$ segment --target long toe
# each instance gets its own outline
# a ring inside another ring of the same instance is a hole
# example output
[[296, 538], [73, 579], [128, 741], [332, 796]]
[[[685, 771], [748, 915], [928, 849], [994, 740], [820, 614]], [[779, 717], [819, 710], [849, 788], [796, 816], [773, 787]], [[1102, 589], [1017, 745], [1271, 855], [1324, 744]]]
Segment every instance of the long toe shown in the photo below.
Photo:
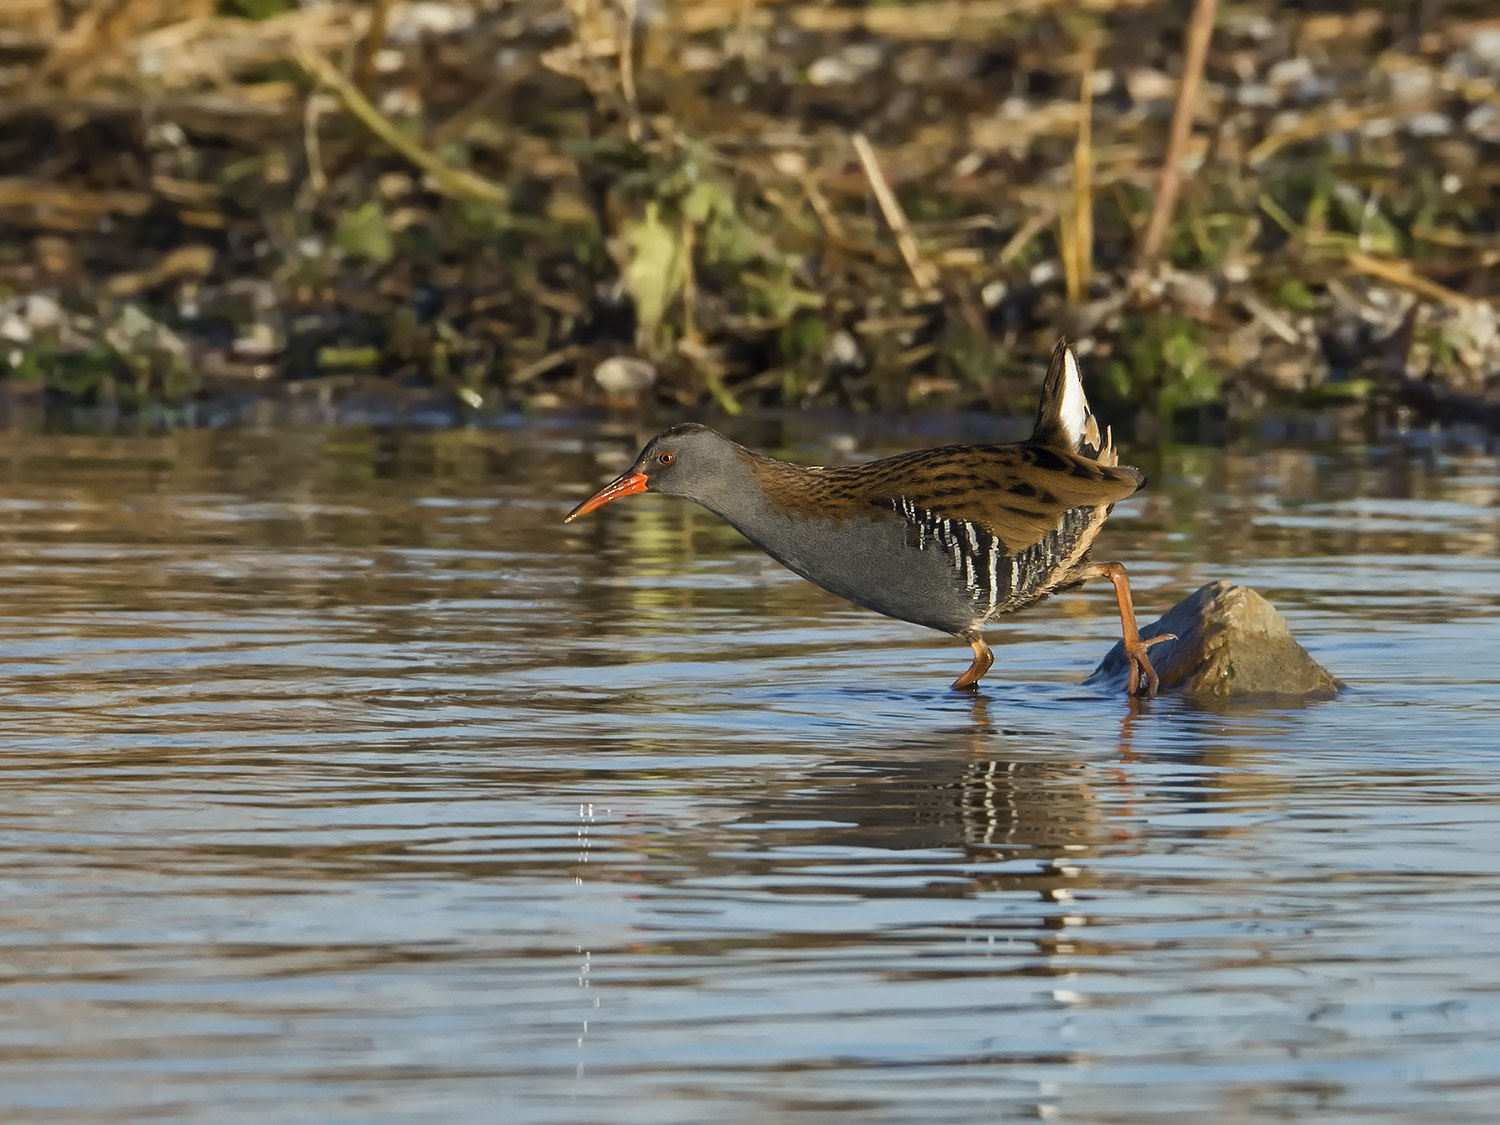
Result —
[[984, 641], [978, 638], [969, 640], [974, 652], [974, 658], [969, 669], [950, 686], [955, 690], [977, 690], [977, 682], [993, 665], [993, 653]]
[[1147, 655], [1145, 645], [1127, 652], [1127, 658], [1130, 662], [1130, 674], [1127, 692], [1131, 695], [1138, 695], [1144, 698], [1154, 698], [1159, 688], [1159, 678]]
[[953, 682], [951, 688], [955, 690], [977, 690], [978, 681], [988, 669], [989, 665], [976, 659], [967, 671]]

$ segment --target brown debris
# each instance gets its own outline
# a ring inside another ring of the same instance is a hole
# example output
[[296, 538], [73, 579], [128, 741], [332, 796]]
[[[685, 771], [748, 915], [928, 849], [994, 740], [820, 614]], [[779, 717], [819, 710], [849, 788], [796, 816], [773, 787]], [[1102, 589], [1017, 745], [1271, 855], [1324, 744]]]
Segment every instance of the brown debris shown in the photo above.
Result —
[[[1186, 37], [1175, 6], [1147, 0], [936, 0], [849, 8], [794, 0], [516, 0], [374, 1], [10, 0], [0, 27], [0, 294], [54, 301], [68, 316], [36, 323], [5, 305], [21, 338], [0, 381], [31, 379], [123, 340], [156, 340], [180, 392], [202, 394], [214, 371], [337, 380], [361, 363], [394, 382], [444, 385], [464, 404], [588, 402], [601, 364], [635, 353], [656, 375], [626, 397], [726, 409], [823, 402], [1018, 409], [1059, 331], [1080, 336], [1093, 394], [1145, 413], [1256, 411], [1269, 401], [1360, 402], [1403, 417], [1454, 417], [1453, 395], [1494, 402], [1500, 363], [1500, 19], [1466, 0], [1400, 19], [1377, 7], [1340, 13], [1266, 12], [1200, 0], [1197, 33]], [[109, 360], [147, 396], [168, 391], [127, 354]], [[57, 393], [88, 396], [88, 380], [73, 379]]]

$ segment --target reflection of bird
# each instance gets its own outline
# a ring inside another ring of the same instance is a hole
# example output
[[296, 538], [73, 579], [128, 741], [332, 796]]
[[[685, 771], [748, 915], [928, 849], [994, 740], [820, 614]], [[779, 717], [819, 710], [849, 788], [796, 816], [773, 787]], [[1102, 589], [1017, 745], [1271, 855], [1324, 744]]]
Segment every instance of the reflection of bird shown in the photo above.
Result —
[[676, 425], [653, 438], [626, 472], [568, 513], [570, 521], [616, 499], [646, 490], [689, 498], [718, 514], [777, 561], [836, 595], [889, 616], [941, 630], [969, 641], [975, 659], [953, 687], [972, 688], [994, 662], [981, 631], [987, 622], [1090, 578], [1107, 577], [1115, 587], [1130, 670], [1128, 692], [1153, 696], [1158, 685], [1145, 648], [1137, 630], [1126, 572], [1119, 562], [1089, 563], [1086, 556], [1113, 504], [1140, 489], [1145, 477], [1135, 468], [1120, 466], [1107, 430], [1103, 436], [1087, 404], [1073, 353], [1062, 341], [1053, 352], [1032, 437], [1015, 444], [950, 446], [916, 451], [852, 466], [810, 469], [755, 454], [701, 424]]
[[[1027, 862], [964, 872], [990, 889], [1051, 893], [1078, 885], [1078, 875], [1064, 868], [1130, 831], [1111, 817], [1109, 805], [1100, 803], [1096, 783], [1109, 780], [1096, 763], [1078, 761], [1076, 746], [1057, 754], [1046, 731], [977, 732], [975, 752], [952, 752], [965, 739], [962, 731], [946, 730], [899, 741], [869, 757], [856, 745], [842, 747], [836, 758], [810, 765], [795, 789], [764, 791], [746, 799], [740, 824], [754, 833], [760, 849], [786, 856], [789, 864], [818, 869], [829, 846], [853, 846], [875, 854], [953, 848], [985, 861], [1019, 859]], [[943, 866], [951, 861], [935, 857], [930, 861]], [[840, 875], [830, 871], [822, 876], [836, 881]]]

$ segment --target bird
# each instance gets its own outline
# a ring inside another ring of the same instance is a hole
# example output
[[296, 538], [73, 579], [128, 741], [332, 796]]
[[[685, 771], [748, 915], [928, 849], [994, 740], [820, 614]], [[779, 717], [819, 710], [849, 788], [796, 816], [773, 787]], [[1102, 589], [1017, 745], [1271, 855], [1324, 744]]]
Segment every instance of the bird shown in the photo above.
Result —
[[1018, 443], [935, 446], [850, 465], [812, 468], [763, 456], [698, 423], [677, 424], [653, 436], [627, 470], [567, 513], [565, 524], [624, 497], [647, 491], [692, 500], [721, 517], [773, 559], [825, 590], [876, 613], [939, 630], [970, 643], [973, 662], [951, 687], [973, 690], [995, 661], [982, 633], [986, 624], [1090, 579], [1106, 578], [1114, 585], [1129, 668], [1127, 694], [1150, 698], [1160, 685], [1146, 648], [1169, 637], [1140, 638], [1127, 573], [1121, 562], [1091, 562], [1089, 551], [1114, 505], [1142, 488], [1146, 478], [1138, 469], [1120, 464], [1109, 429], [1102, 432], [1085, 396], [1076, 356], [1066, 340], [1059, 340], [1051, 358], [1031, 436]]

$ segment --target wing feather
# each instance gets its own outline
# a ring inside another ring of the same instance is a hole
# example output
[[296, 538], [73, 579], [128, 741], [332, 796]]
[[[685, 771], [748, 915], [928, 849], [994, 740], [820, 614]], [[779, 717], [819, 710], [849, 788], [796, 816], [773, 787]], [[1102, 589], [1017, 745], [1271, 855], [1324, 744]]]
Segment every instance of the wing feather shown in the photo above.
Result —
[[[857, 465], [813, 468], [800, 467], [741, 451], [750, 469], [779, 509], [792, 514], [838, 521], [869, 516], [874, 508], [911, 523], [918, 511], [943, 519], [968, 522], [998, 539], [1007, 555], [1023, 551], [1062, 529], [1065, 513], [1078, 508], [1105, 508], [1133, 494], [1145, 481], [1140, 471], [1046, 445], [1026, 442], [1012, 445], [950, 446], [919, 450]], [[1109, 459], [1114, 451], [1107, 447], [1102, 453]]]
[[999, 538], [1007, 555], [1021, 551], [1060, 530], [1065, 513], [1073, 509], [1106, 507], [1128, 497], [1144, 484], [1143, 475], [1133, 468], [1108, 465], [1051, 447], [1025, 444], [1017, 446], [966, 447], [961, 451], [942, 448], [902, 456], [909, 463], [870, 481], [869, 502], [899, 511], [903, 502], [943, 518], [967, 521]]

